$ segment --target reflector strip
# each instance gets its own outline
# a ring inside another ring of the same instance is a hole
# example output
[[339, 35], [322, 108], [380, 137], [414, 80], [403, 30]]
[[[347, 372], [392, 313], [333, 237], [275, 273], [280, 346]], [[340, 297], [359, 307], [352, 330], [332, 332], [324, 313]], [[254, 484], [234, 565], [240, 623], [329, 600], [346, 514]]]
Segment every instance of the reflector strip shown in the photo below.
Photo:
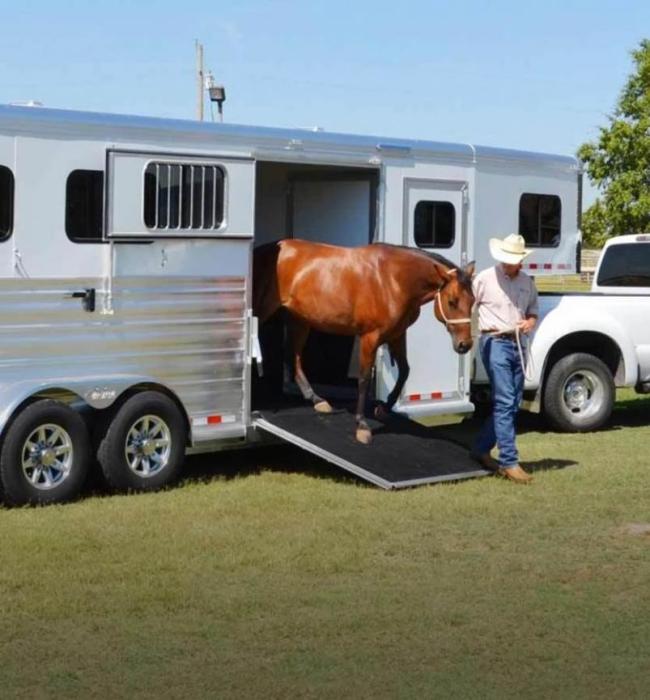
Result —
[[192, 425], [197, 426], [216, 425], [224, 423], [232, 423], [236, 422], [236, 415], [228, 414], [223, 415], [219, 414], [197, 417], [192, 417]]
[[429, 392], [431, 393], [417, 394], [411, 394], [406, 397], [407, 401], [412, 402], [420, 401], [441, 400], [447, 398], [457, 397], [457, 392]]
[[556, 264], [548, 263], [529, 263], [522, 266], [526, 269], [533, 270], [537, 270], [541, 269], [546, 270], [572, 270], [572, 265], [568, 263], [560, 263]]

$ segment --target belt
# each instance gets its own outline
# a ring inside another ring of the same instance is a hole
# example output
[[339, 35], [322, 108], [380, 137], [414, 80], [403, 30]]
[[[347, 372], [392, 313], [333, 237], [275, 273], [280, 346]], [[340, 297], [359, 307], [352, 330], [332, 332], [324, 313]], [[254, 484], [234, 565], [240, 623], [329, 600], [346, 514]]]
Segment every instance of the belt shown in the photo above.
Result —
[[516, 332], [500, 332], [495, 329], [482, 330], [481, 333], [483, 335], [488, 335], [494, 338], [512, 340], [516, 340]]

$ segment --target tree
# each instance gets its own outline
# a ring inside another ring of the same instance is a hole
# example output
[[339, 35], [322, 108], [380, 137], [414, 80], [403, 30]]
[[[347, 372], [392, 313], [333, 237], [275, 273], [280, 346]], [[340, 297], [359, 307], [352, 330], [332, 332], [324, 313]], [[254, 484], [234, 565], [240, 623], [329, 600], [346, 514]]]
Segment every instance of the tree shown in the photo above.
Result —
[[601, 246], [608, 237], [628, 233], [650, 232], [650, 39], [644, 39], [632, 53], [635, 70], [630, 76], [620, 96], [613, 116], [609, 117], [609, 126], [601, 129], [597, 141], [584, 143], [578, 150], [578, 156], [583, 162], [590, 181], [600, 189], [602, 196], [584, 214], [582, 226], [586, 244]]

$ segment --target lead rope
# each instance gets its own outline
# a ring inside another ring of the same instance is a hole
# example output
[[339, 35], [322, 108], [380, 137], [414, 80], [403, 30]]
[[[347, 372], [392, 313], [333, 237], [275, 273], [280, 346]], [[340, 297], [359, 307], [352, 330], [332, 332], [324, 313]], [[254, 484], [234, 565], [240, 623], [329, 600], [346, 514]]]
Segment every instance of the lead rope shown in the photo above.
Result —
[[489, 334], [495, 337], [504, 333], [514, 333], [515, 335], [519, 358], [524, 376], [525, 381], [531, 381], [533, 377], [533, 365], [532, 358], [530, 354], [530, 347], [527, 343], [525, 355], [522, 347], [521, 336], [519, 327], [516, 326], [511, 329], [496, 332]]

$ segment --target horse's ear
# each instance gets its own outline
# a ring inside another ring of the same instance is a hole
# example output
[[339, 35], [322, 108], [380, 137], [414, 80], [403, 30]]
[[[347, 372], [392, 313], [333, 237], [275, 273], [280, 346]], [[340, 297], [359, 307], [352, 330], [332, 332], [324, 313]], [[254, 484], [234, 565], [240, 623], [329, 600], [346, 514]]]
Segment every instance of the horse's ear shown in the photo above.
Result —
[[448, 269], [443, 265], [437, 262], [433, 262], [436, 270], [440, 276], [443, 285], [449, 282], [456, 273], [455, 268]]
[[465, 268], [464, 272], [471, 278], [474, 276], [475, 272], [475, 261], [471, 261]]

